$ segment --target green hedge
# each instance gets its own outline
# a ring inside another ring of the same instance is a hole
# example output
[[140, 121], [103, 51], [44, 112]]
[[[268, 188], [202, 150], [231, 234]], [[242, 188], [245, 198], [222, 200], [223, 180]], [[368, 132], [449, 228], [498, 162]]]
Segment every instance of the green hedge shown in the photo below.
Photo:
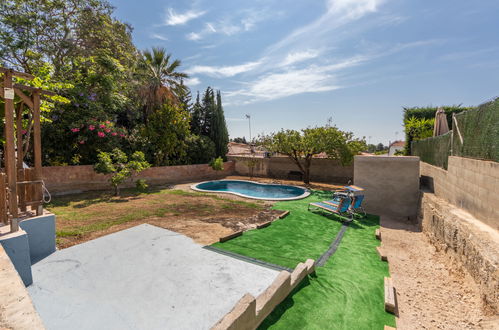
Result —
[[450, 155], [480, 159], [491, 160], [499, 162], [499, 97], [494, 100], [483, 104], [476, 108], [456, 114], [455, 116], [457, 123], [452, 122], [452, 130], [448, 133], [437, 137], [433, 137], [417, 141], [411, 142], [411, 154], [420, 157], [422, 161], [447, 169], [448, 156]]
[[[456, 118], [458, 125], [453, 127], [453, 134], [452, 155], [488, 160], [499, 161], [499, 97], [494, 100], [480, 105], [477, 109], [457, 114]], [[462, 144], [459, 135], [459, 131], [463, 139]]]
[[[428, 119], [434, 118], [436, 112], [439, 107], [433, 107], [430, 106], [426, 107], [416, 107], [408, 108], [404, 107], [403, 123], [404, 122], [411, 117], [415, 117], [419, 119], [423, 118]], [[447, 116], [448, 123], [450, 129], [452, 126], [452, 113], [458, 113], [469, 110], [476, 109], [473, 107], [463, 107], [460, 105], [455, 105], [451, 106], [442, 106]], [[411, 151], [411, 145], [414, 138], [406, 132], [405, 140], [406, 142], [405, 150], [405, 154], [408, 155], [412, 154]]]
[[417, 141], [413, 141], [411, 147], [412, 155], [419, 156], [421, 161], [440, 167], [447, 169], [448, 161], [448, 156], [450, 155], [451, 145], [452, 131], [451, 131], [443, 135], [429, 138]]

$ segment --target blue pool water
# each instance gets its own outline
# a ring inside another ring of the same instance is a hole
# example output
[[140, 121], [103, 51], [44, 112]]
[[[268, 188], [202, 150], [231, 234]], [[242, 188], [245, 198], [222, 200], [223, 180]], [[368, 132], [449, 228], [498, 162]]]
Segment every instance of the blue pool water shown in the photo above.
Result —
[[232, 193], [240, 196], [257, 199], [274, 200], [287, 200], [304, 198], [310, 194], [307, 189], [299, 187], [287, 185], [271, 184], [262, 184], [250, 181], [228, 180], [221, 180], [219, 181], [213, 181], [205, 182], [192, 186], [192, 189], [199, 191], [212, 192], [223, 192]]

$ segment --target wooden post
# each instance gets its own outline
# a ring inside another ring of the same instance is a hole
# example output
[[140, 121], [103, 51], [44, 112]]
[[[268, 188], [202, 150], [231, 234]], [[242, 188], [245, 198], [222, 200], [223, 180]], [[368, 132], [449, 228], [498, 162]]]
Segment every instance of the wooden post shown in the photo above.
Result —
[[[32, 97], [33, 99], [33, 139], [34, 161], [34, 180], [42, 180], [42, 155], [41, 144], [40, 103], [41, 90], [39, 89], [33, 91]], [[42, 186], [39, 184], [35, 184], [35, 195], [34, 197], [36, 201], [41, 201], [43, 198]], [[36, 206], [36, 211], [37, 215], [43, 215], [43, 204], [41, 203]]]
[[[22, 112], [24, 105], [22, 101], [18, 106], [16, 110], [16, 123], [17, 131], [16, 129], [17, 147], [17, 178], [18, 182], [22, 182], [25, 178], [23, 164], [24, 155], [23, 154], [23, 145], [22, 122]], [[26, 208], [25, 191], [26, 185], [22, 185], [17, 187], [18, 191], [19, 202], [19, 206], [22, 212], [26, 212]]]
[[8, 224], [8, 220], [7, 211], [8, 211], [7, 204], [6, 187], [5, 182], [5, 175], [4, 173], [0, 173], [0, 222], [4, 224]]
[[17, 182], [16, 178], [17, 176], [15, 156], [15, 144], [14, 139], [15, 135], [14, 128], [14, 111], [12, 74], [12, 70], [7, 70], [4, 74], [4, 90], [5, 112], [5, 135], [6, 139], [5, 148], [5, 166], [9, 191], [9, 211], [12, 216], [11, 223], [11, 231], [15, 232], [19, 230], [18, 219], [17, 187]]

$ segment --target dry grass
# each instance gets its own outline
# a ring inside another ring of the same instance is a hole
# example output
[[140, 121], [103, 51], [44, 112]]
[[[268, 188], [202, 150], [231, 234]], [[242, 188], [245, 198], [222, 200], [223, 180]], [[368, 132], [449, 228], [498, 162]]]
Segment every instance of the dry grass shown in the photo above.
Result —
[[278, 211], [270, 210], [269, 205], [259, 201], [250, 201], [236, 200], [215, 195], [164, 188], [158, 188], [146, 193], [140, 193], [132, 189], [122, 190], [122, 197], [115, 197], [109, 192], [90, 192], [79, 194], [54, 197], [53, 201], [47, 208], [56, 215], [56, 221], [57, 244], [60, 249], [76, 244], [110, 233], [143, 223], [148, 223], [179, 232], [184, 234], [203, 244], [210, 244], [218, 240], [218, 238], [236, 231], [251, 228], [262, 222], [273, 219]]

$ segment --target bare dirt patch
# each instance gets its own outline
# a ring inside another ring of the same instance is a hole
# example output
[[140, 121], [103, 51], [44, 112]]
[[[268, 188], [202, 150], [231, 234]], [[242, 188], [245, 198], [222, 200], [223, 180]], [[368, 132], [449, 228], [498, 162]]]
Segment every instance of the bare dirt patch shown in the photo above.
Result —
[[396, 290], [398, 308], [397, 329], [499, 329], [499, 319], [492, 316], [484, 309], [477, 285], [467, 273], [461, 272], [449, 262], [444, 252], [436, 250], [423, 233], [419, 231], [415, 225], [394, 221], [383, 217], [381, 230], [384, 249], [388, 256], [390, 271]]
[[57, 215], [56, 220], [57, 244], [60, 249], [143, 223], [147, 223], [178, 232], [190, 237], [200, 244], [211, 244], [218, 241], [219, 237], [225, 236], [234, 232], [254, 228], [259, 224], [275, 219], [281, 212], [271, 209], [271, 203], [244, 199], [238, 199], [212, 194], [205, 194], [167, 187], [147, 193], [140, 194], [130, 190], [124, 190], [121, 197], [114, 197], [108, 192], [90, 192], [82, 194], [55, 197], [48, 209]]

